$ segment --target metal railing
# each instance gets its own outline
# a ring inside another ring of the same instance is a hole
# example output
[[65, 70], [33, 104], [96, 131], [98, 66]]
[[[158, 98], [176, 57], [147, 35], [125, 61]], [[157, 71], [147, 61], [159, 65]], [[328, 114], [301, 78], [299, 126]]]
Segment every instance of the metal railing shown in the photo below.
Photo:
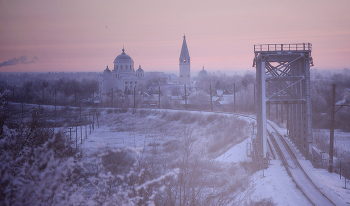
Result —
[[254, 45], [254, 52], [273, 51], [311, 51], [312, 49], [312, 44], [310, 43], [296, 43], [294, 44], [264, 44]]

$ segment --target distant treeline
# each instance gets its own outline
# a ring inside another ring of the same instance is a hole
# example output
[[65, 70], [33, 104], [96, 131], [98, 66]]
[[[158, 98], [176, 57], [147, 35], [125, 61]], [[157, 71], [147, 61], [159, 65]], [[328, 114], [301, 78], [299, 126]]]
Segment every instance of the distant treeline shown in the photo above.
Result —
[[22, 73], [2, 74], [0, 77], [0, 91], [10, 90], [9, 96], [9, 100], [22, 103], [61, 105], [62, 106], [80, 106], [83, 99], [90, 98], [93, 91], [97, 92], [98, 86], [97, 76], [96, 73], [53, 73]]
[[[50, 73], [7, 73], [0, 74], [0, 92], [6, 90], [10, 90], [9, 96], [9, 100], [23, 103], [46, 104], [66, 106], [82, 106], [83, 99], [91, 98], [93, 92], [98, 93], [98, 73], [63, 73]], [[214, 105], [215, 110], [219, 111], [255, 112], [254, 97], [255, 74], [251, 72], [241, 75], [228, 76], [220, 72], [215, 72], [201, 78], [194, 79], [196, 95], [192, 95], [191, 100], [192, 105], [187, 108], [194, 110], [210, 110], [210, 100], [207, 98], [210, 93], [209, 87], [213, 90], [226, 90], [233, 93], [235, 89], [235, 106], [232, 101], [227, 105]], [[311, 69], [311, 92], [313, 116], [313, 128], [329, 128], [330, 123], [331, 95], [332, 84], [336, 84], [336, 103], [341, 104], [350, 105], [350, 70], [346, 69], [341, 73], [320, 72], [316, 69]], [[166, 85], [167, 79], [166, 73], [160, 72], [149, 72], [145, 74], [146, 81], [146, 85], [139, 90], [152, 94], [148, 89], [152, 87], [156, 87], [156, 94], [159, 85], [161, 88], [161, 108], [176, 109], [182, 109], [184, 106], [178, 103], [174, 102], [165, 94], [170, 92], [163, 91], [162, 85]], [[336, 113], [336, 128], [340, 128], [346, 131], [350, 131], [350, 107], [345, 106]], [[184, 89], [174, 88], [170, 95], [184, 95]], [[271, 119], [273, 119], [275, 110], [273, 104], [270, 109]], [[128, 104], [123, 106], [130, 107], [134, 106], [132, 100], [130, 99]], [[118, 99], [116, 95], [114, 100], [116, 103]], [[135, 103], [138, 107], [142, 104]]]

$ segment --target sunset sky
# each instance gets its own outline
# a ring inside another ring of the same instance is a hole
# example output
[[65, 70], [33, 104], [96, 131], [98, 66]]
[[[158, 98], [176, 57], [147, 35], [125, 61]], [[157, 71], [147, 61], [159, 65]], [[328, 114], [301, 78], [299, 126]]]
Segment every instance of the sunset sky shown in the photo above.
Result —
[[[99, 1], [85, 0], [61, 0], [57, 1], [39, 0], [0, 0], [0, 72], [26, 72], [91, 71], [102, 72], [107, 66], [112, 67], [115, 57], [121, 53], [124, 45], [125, 52], [133, 58], [136, 70], [139, 64], [146, 71], [178, 72], [179, 68], [179, 59], [184, 33], [191, 58], [191, 70], [198, 71], [204, 66], [207, 71], [224, 71], [253, 70], [254, 44], [313, 43], [312, 54], [315, 69], [337, 69], [350, 68], [350, 0], [330, 0], [247, 0], [211, 1], [201, 0], [197, 1], [163, 0], [103, 0]], [[15, 65], [8, 65], [13, 59], [27, 57]]]

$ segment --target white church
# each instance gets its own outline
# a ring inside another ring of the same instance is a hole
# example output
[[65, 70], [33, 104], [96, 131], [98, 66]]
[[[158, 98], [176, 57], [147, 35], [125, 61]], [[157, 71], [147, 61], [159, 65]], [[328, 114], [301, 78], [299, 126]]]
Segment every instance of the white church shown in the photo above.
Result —
[[133, 94], [134, 88], [137, 89], [138, 85], [145, 83], [144, 72], [140, 65], [135, 73], [134, 66], [134, 61], [130, 56], [125, 53], [125, 50], [123, 46], [122, 53], [115, 58], [114, 62], [114, 67], [112, 71], [107, 67], [104, 71], [100, 78], [99, 82], [100, 86], [100, 93], [104, 94], [115, 91], [120, 91], [126, 93]]
[[[123, 46], [122, 53], [115, 58], [114, 63], [114, 67], [112, 71], [107, 67], [100, 76], [99, 81], [99, 89], [101, 94], [107, 94], [115, 92], [121, 92], [127, 94], [133, 94], [135, 87], [136, 91], [140, 84], [143, 85], [147, 82], [144, 77], [144, 71], [140, 66], [135, 72], [134, 67], [134, 61], [130, 56], [125, 53], [125, 50]], [[191, 85], [190, 64], [190, 58], [185, 36], [183, 36], [183, 42], [179, 59], [179, 76], [175, 82], [182, 85]]]
[[182, 47], [179, 59], [179, 66], [180, 70], [179, 83], [182, 84], [187, 84], [185, 85], [191, 84], [190, 65], [190, 58], [185, 36], [184, 34]]

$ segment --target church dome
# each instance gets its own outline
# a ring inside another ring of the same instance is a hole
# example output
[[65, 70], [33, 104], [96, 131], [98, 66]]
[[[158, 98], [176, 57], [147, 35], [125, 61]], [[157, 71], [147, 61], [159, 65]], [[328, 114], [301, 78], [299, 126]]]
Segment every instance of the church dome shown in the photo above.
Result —
[[104, 71], [103, 73], [106, 74], [111, 74], [111, 72], [108, 67], [107, 65], [107, 67]]
[[207, 72], [204, 68], [204, 65], [203, 68], [199, 73], [199, 77], [203, 77], [207, 76], [208, 73]]
[[138, 72], [144, 72], [144, 71], [139, 64], [139, 68], [135, 71]]
[[133, 61], [131, 57], [125, 53], [125, 49], [123, 47], [122, 52], [123, 53], [119, 55], [115, 58], [114, 63], [133, 63]]

